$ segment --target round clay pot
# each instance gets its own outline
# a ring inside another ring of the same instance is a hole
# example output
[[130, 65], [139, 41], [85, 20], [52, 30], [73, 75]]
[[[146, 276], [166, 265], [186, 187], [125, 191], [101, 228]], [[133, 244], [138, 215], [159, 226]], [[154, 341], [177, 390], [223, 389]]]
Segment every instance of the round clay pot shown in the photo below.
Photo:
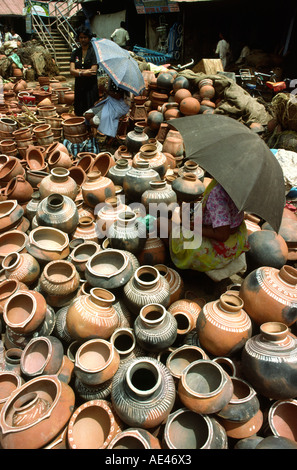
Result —
[[104, 250], [96, 254], [90, 258], [86, 265], [85, 276], [86, 280], [94, 287], [99, 287], [110, 290], [125, 286], [133, 274], [133, 270], [131, 261], [124, 251], [112, 249]]
[[108, 152], [101, 152], [94, 158], [91, 165], [89, 169], [90, 172], [96, 172], [96, 171], [100, 172], [101, 176], [106, 176], [110, 168], [114, 166], [115, 165], [115, 161], [112, 155]]
[[69, 154], [68, 152], [64, 152], [60, 150], [54, 150], [53, 152], [49, 154], [48, 158], [48, 162], [50, 169], [53, 168], [60, 167], [69, 169], [72, 165], [72, 159]]
[[64, 305], [69, 303], [73, 298], [79, 286], [80, 277], [75, 267], [71, 262], [64, 260], [56, 260], [49, 263], [44, 267], [39, 280], [40, 286], [48, 304], [54, 307], [61, 307]]
[[78, 188], [76, 183], [70, 176], [69, 170], [65, 168], [54, 168], [50, 170], [50, 175], [48, 175], [41, 180], [39, 187], [39, 192], [42, 199], [54, 193], [62, 194], [69, 197], [74, 200], [77, 196], [78, 192]]
[[29, 234], [27, 249], [30, 254], [40, 262], [48, 262], [59, 259], [64, 259], [68, 256], [70, 251], [69, 246], [69, 239], [67, 234], [60, 230], [52, 227], [37, 227], [32, 230]]
[[10, 297], [19, 290], [25, 290], [30, 289], [26, 285], [14, 279], [6, 279], [0, 282], [0, 312], [2, 313], [5, 304]]
[[31, 339], [23, 351], [21, 358], [21, 372], [26, 378], [28, 380], [34, 377], [44, 375], [53, 375], [57, 373], [62, 365], [64, 353], [63, 350], [63, 346], [60, 340], [53, 336], [35, 337]]
[[40, 201], [36, 210], [36, 215], [35, 215], [38, 226], [46, 226], [56, 228], [68, 234], [72, 233], [77, 227], [79, 220], [79, 216], [77, 207], [74, 201], [69, 197], [64, 195], [53, 193]]
[[22, 291], [20, 290], [11, 296], [6, 303], [3, 310], [3, 318], [7, 326], [14, 332], [27, 335], [37, 330], [45, 318], [47, 306], [44, 298], [40, 293], [30, 290]]
[[115, 196], [115, 188], [114, 184], [111, 179], [101, 175], [100, 171], [91, 171], [87, 174], [87, 178], [81, 187], [83, 199], [88, 206], [94, 208], [98, 204], [103, 202], [109, 197]]
[[0, 372], [0, 411], [1, 411], [4, 405], [9, 398], [11, 394], [21, 387], [21, 386], [24, 382], [23, 378], [18, 374], [12, 371], [5, 370]]
[[40, 267], [38, 261], [32, 256], [28, 253], [22, 253], [12, 252], [5, 257], [2, 262], [2, 268], [4, 269], [5, 275], [7, 279], [14, 279], [18, 281], [23, 283], [28, 286], [32, 285], [38, 278], [40, 273]]
[[21, 253], [27, 251], [26, 246], [28, 239], [28, 235], [22, 231], [16, 230], [8, 230], [1, 234], [0, 235], [0, 260], [2, 261], [5, 257], [7, 255], [13, 252]]
[[16, 200], [8, 200], [4, 201], [0, 201], [0, 232], [6, 231], [14, 227], [19, 223], [20, 223], [22, 218], [24, 214], [24, 209], [20, 206]]
[[33, 131], [37, 139], [51, 135], [52, 132], [51, 127], [49, 124], [43, 124], [45, 125], [41, 125], [34, 127]]
[[170, 370], [171, 374], [176, 380], [180, 379], [183, 371], [189, 364], [197, 360], [204, 359], [209, 359], [208, 355], [207, 355], [203, 349], [197, 346], [185, 344], [173, 350], [168, 356], [166, 362], [166, 367]]
[[108, 449], [112, 449], [116, 450], [121, 449], [161, 449], [161, 445], [159, 439], [154, 436], [153, 434], [146, 430], [139, 428], [130, 428], [118, 433], [112, 440], [108, 446]]
[[119, 213], [115, 221], [111, 224], [106, 233], [111, 248], [119, 250], [124, 250], [134, 254], [138, 254], [143, 248], [147, 237], [145, 225], [137, 219], [136, 213], [130, 210], [127, 210]]
[[87, 262], [89, 258], [101, 251], [101, 248], [99, 244], [95, 242], [87, 239], [84, 243], [80, 244], [73, 249], [69, 256], [69, 259], [76, 268], [79, 274], [82, 275], [84, 274]]
[[75, 412], [71, 417], [67, 430], [67, 441], [70, 449], [106, 449], [112, 440], [121, 430], [119, 421], [113, 411], [111, 404], [104, 400], [93, 400], [85, 403], [78, 407]]
[[250, 248], [246, 255], [248, 270], [248, 272], [263, 266], [267, 266], [279, 269], [286, 264], [288, 257], [288, 247], [283, 237], [274, 231], [268, 230], [259, 230], [261, 231], [256, 231], [249, 235], [248, 240]]
[[267, 421], [268, 421], [269, 430], [273, 433], [274, 436], [279, 436], [296, 441], [297, 437], [296, 423], [297, 401], [296, 399], [292, 399], [286, 400], [278, 400], [271, 405], [269, 409]]
[[28, 202], [30, 200], [33, 193], [33, 188], [29, 182], [22, 176], [18, 175], [10, 180], [7, 184], [5, 188], [4, 193], [7, 197], [7, 199], [16, 199], [20, 204]]

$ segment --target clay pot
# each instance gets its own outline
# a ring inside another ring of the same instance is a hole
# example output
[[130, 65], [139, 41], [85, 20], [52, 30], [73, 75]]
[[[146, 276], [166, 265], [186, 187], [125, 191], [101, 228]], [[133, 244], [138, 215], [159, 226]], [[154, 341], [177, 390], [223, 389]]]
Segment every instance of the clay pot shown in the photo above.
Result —
[[267, 425], [270, 432], [275, 436], [281, 436], [291, 440], [296, 441], [296, 421], [297, 401], [292, 399], [288, 400], [279, 400], [275, 402], [270, 406], [267, 419]]
[[252, 324], [250, 318], [243, 308], [245, 304], [238, 295], [226, 294], [222, 294], [219, 300], [206, 303], [199, 314], [196, 325], [198, 335], [201, 346], [214, 356], [231, 356], [239, 352], [243, 347], [245, 343], [252, 335]]
[[5, 201], [0, 201], [0, 232], [6, 231], [16, 226], [21, 220], [24, 214], [24, 209], [20, 206], [16, 200], [9, 200]]
[[99, 338], [108, 339], [117, 327], [119, 323], [119, 319], [116, 311], [113, 305], [115, 301], [115, 297], [109, 290], [98, 288], [92, 288], [89, 294], [84, 294], [75, 298], [69, 308], [67, 314], [66, 323], [67, 329], [71, 337], [76, 340], [84, 340], [99, 337]]
[[265, 266], [279, 269], [286, 264], [288, 257], [288, 247], [283, 237], [275, 232], [270, 230], [259, 230], [261, 231], [256, 231], [249, 235], [248, 240], [250, 247], [249, 251], [246, 254], [246, 258], [249, 271]]
[[222, 425], [212, 416], [204, 415], [185, 408], [180, 408], [169, 415], [165, 425], [163, 441], [164, 439], [165, 448], [170, 449], [228, 449], [228, 441], [226, 433]]
[[245, 439], [254, 436], [262, 428], [263, 422], [263, 414], [261, 410], [257, 410], [259, 411], [251, 418], [249, 420], [240, 422], [219, 418], [220, 422], [224, 428], [228, 437], [239, 440], [240, 439]]
[[166, 309], [169, 305], [170, 293], [170, 289], [167, 280], [161, 275], [157, 269], [152, 266], [140, 266], [135, 272], [129, 281], [124, 287], [123, 292], [123, 299], [129, 310], [135, 315], [139, 315], [141, 308], [148, 304], [153, 303], [162, 304]]
[[[129, 210], [129, 207], [122, 203], [121, 198], [117, 196], [105, 199], [105, 203], [102, 208], [97, 211], [96, 208], [97, 225], [98, 229], [101, 233], [106, 233], [110, 227], [117, 219], [120, 214], [125, 211]], [[111, 247], [110, 243], [108, 247]]]
[[45, 152], [45, 156], [47, 160], [49, 156], [49, 155], [53, 153], [55, 151], [59, 150], [62, 152], [66, 153], [70, 154], [69, 153], [66, 147], [60, 142], [55, 142], [51, 144], [47, 147], [47, 148]]
[[114, 183], [110, 179], [106, 177], [101, 175], [100, 171], [92, 171], [87, 174], [87, 178], [81, 187], [83, 199], [88, 206], [94, 208], [98, 204], [103, 202], [109, 197], [115, 196], [115, 190]]
[[[126, 145], [120, 145], [116, 151], [115, 150], [114, 156], [113, 156], [116, 163], [116, 165], [118, 161], [121, 160], [127, 161], [130, 166], [132, 163], [133, 154], [128, 149]], [[113, 170], [116, 168], [112, 167], [108, 171]]]
[[169, 370], [176, 381], [180, 379], [183, 371], [188, 365], [197, 360], [206, 359], [204, 360], [210, 359], [203, 349], [197, 346], [185, 344], [173, 350], [168, 356], [166, 360], [166, 366]]
[[139, 428], [130, 428], [118, 433], [112, 440], [108, 446], [108, 449], [112, 449], [116, 450], [121, 449], [161, 449], [161, 445], [159, 439], [154, 436], [153, 434], [146, 430]]
[[20, 140], [27, 139], [31, 138], [32, 136], [31, 128], [27, 127], [28, 128], [20, 128], [14, 131], [13, 131], [12, 135], [15, 140], [16, 141]]
[[109, 250], [104, 250], [96, 254], [90, 258], [86, 265], [85, 276], [86, 280], [94, 287], [99, 287], [110, 290], [125, 286], [133, 274], [132, 263], [126, 253], [120, 250], [108, 249]]
[[39, 280], [41, 291], [45, 297], [48, 304], [54, 307], [61, 307], [68, 304], [73, 298], [79, 286], [80, 281], [80, 277], [75, 267], [71, 262], [64, 260], [56, 260], [47, 264], [44, 268]]
[[74, 201], [68, 196], [53, 193], [40, 201], [36, 210], [36, 221], [39, 226], [47, 226], [59, 229], [68, 234], [72, 233], [77, 227], [79, 220], [79, 216], [77, 207]]
[[280, 270], [264, 266], [253, 271], [245, 278], [240, 289], [239, 294], [244, 303], [245, 310], [252, 320], [258, 325], [268, 322], [280, 322], [290, 326], [296, 321], [295, 299], [296, 295], [297, 273], [296, 269], [288, 265], [284, 265]]
[[[75, 399], [74, 393], [71, 387], [59, 380], [55, 375], [36, 377], [22, 385], [16, 392], [12, 394], [5, 404], [2, 410], [0, 419], [1, 435], [1, 445], [3, 449], [38, 449], [43, 447], [54, 439], [65, 426], [68, 422], [73, 411]], [[14, 431], [10, 432], [12, 428]]]
[[172, 188], [176, 193], [178, 202], [193, 202], [198, 200], [202, 195], [205, 190], [205, 186], [198, 178], [194, 173], [184, 173], [184, 175], [175, 179], [172, 183]]
[[54, 141], [54, 135], [52, 132], [50, 135], [43, 137], [36, 137], [38, 144], [42, 146], [47, 146], [53, 143]]
[[37, 139], [51, 135], [52, 132], [51, 127], [49, 124], [44, 124], [42, 125], [41, 125], [34, 127], [33, 131]]
[[65, 259], [69, 254], [69, 240], [68, 235], [64, 232], [58, 229], [50, 227], [37, 227], [30, 231], [27, 245], [27, 249], [30, 254], [40, 262], [48, 262], [61, 259]]
[[80, 167], [86, 174], [89, 172], [93, 162], [96, 157], [96, 154], [90, 153], [86, 153], [82, 152], [77, 154], [77, 159], [76, 166]]
[[0, 371], [0, 381], [1, 385], [0, 390], [1, 390], [0, 395], [0, 412], [4, 406], [4, 405], [9, 398], [11, 394], [21, 387], [24, 382], [23, 378], [17, 373], [12, 371], [5, 370], [7, 371]]
[[[266, 397], [277, 400], [282, 399], [296, 398], [296, 382], [295, 378], [296, 362], [296, 339], [289, 332], [288, 328], [285, 324], [278, 322], [265, 322], [260, 327], [260, 334], [251, 337], [246, 343], [242, 351], [242, 371], [246, 379], [257, 392]], [[276, 375], [279, 379], [275, 380]]]
[[87, 133], [86, 132], [86, 128], [85, 119], [84, 117], [75, 117], [71, 118], [68, 118], [61, 122], [63, 127], [65, 137], [70, 136]]
[[154, 266], [158, 264], [165, 264], [167, 255], [166, 247], [163, 241], [158, 237], [148, 237], [146, 241], [143, 249], [137, 256], [140, 265], [149, 265]]
[[183, 156], [184, 152], [184, 144], [183, 139], [181, 135], [178, 131], [173, 130], [169, 130], [164, 141], [163, 146], [163, 153], [168, 153], [174, 156], [175, 157], [179, 157]]
[[177, 334], [181, 337], [185, 337], [187, 334], [195, 329], [198, 317], [201, 311], [201, 308], [199, 304], [193, 301], [186, 299], [177, 300], [170, 304], [168, 310], [176, 319], [178, 326]]
[[13, 178], [19, 175], [24, 176], [25, 172], [19, 160], [13, 157], [9, 157], [11, 158], [1, 167], [0, 172], [0, 185], [3, 187]]
[[85, 271], [86, 264], [89, 258], [98, 253], [101, 249], [100, 245], [93, 241], [87, 241], [87, 240], [75, 247], [69, 255], [69, 259], [75, 267], [80, 275], [83, 276]]
[[148, 161], [150, 169], [152, 168], [159, 173], [160, 177], [163, 178], [168, 168], [168, 165], [166, 157], [163, 153], [158, 151], [157, 146], [153, 144], [146, 144], [141, 147], [139, 152], [135, 154], [132, 165], [136, 168], [139, 161]]
[[158, 131], [161, 125], [164, 121], [165, 120], [163, 112], [159, 111], [161, 110], [154, 109], [156, 110], [151, 110], [147, 115], [147, 119], [146, 119], [148, 127], [152, 130], [154, 131]]
[[129, 201], [136, 202], [140, 202], [142, 194], [147, 190], [150, 189], [150, 181], [157, 181], [161, 180], [160, 174], [155, 170], [149, 166], [149, 161], [138, 161], [135, 168], [131, 167], [126, 173], [123, 179], [123, 186], [124, 192], [127, 197]]
[[85, 342], [78, 349], [75, 356], [75, 364], [74, 371], [77, 378], [83, 383], [87, 385], [95, 386], [105, 382], [113, 377], [118, 369], [120, 361], [118, 353], [110, 342], [100, 338], [96, 338]]
[[21, 372], [27, 380], [31, 379], [34, 377], [44, 375], [53, 375], [58, 372], [62, 364], [64, 354], [63, 350], [63, 346], [60, 340], [53, 336], [44, 336], [42, 337], [32, 338], [23, 351], [21, 358]]
[[2, 261], [5, 257], [7, 255], [13, 252], [17, 252], [19, 253], [26, 252], [26, 246], [28, 239], [28, 235], [21, 231], [14, 229], [15, 230], [10, 230], [3, 232], [0, 236], [0, 260]]
[[178, 392], [181, 402], [189, 409], [198, 413], [207, 414], [215, 413], [222, 409], [230, 400], [233, 394], [233, 385], [230, 377], [225, 372], [220, 365], [210, 360], [201, 359], [190, 363], [183, 371], [178, 384]]
[[81, 239], [85, 241], [92, 241], [98, 243], [98, 238], [100, 235], [100, 233], [98, 229], [97, 224], [93, 216], [92, 215], [84, 216], [79, 215], [79, 219], [78, 224], [75, 230], [71, 235], [71, 239], [73, 240], [77, 239]]
[[[2, 131], [11, 133], [17, 129], [17, 122], [14, 120], [7, 117], [1, 117], [0, 120], [0, 130]], [[14, 96], [14, 93], [13, 94]]]
[[148, 142], [149, 138], [149, 136], [144, 132], [142, 127], [136, 125], [133, 130], [127, 133], [125, 141], [125, 144], [127, 148], [133, 155], [137, 153], [142, 145], [143, 145]]
[[78, 188], [76, 182], [70, 177], [69, 170], [65, 168], [53, 168], [47, 176], [41, 180], [39, 187], [39, 192], [42, 200], [43, 199], [51, 194], [56, 193], [70, 197], [73, 201], [77, 196], [78, 192]]
[[142, 222], [138, 220], [135, 213], [131, 210], [127, 210], [119, 213], [116, 219], [110, 226], [107, 230], [107, 236], [111, 248], [119, 250], [125, 250], [131, 253], [136, 254], [140, 252], [143, 248], [146, 240], [146, 227]]
[[166, 367], [154, 358], [143, 357], [133, 359], [120, 367], [113, 378], [112, 385], [111, 398], [116, 414], [129, 426], [140, 427], [146, 429], [150, 429], [163, 423], [167, 418], [173, 407], [176, 393], [173, 379]]
[[169, 304], [170, 306], [181, 298], [184, 293], [184, 283], [182, 278], [180, 274], [175, 270], [163, 264], [158, 264], [154, 266], [159, 271], [161, 275], [163, 275], [168, 282], [170, 287], [170, 297]]
[[68, 152], [64, 152], [60, 150], [54, 150], [53, 152], [49, 154], [48, 158], [48, 162], [50, 169], [58, 167], [61, 168], [67, 168], [67, 169], [71, 167], [73, 162]]
[[64, 103], [67, 105], [73, 105], [74, 101], [74, 91], [65, 91], [64, 94]]
[[187, 89], [179, 88], [174, 95], [174, 100], [179, 104], [184, 99], [192, 96], [191, 92]]
[[32, 333], [37, 330], [45, 319], [46, 310], [47, 306], [44, 297], [38, 292], [30, 290], [21, 290], [10, 296], [6, 303], [3, 310], [3, 318], [6, 324], [13, 332], [22, 334], [23, 335], [27, 335]]
[[33, 193], [33, 189], [31, 185], [24, 177], [19, 175], [11, 179], [8, 183], [4, 190], [4, 193], [7, 199], [16, 199], [20, 204], [25, 203], [29, 201]]
[[90, 167], [89, 171], [92, 172], [97, 172], [97, 171], [101, 173], [101, 176], [106, 176], [110, 168], [114, 166], [115, 165], [115, 161], [112, 156], [109, 152], [101, 152], [94, 158]]
[[136, 337], [133, 329], [128, 326], [120, 326], [115, 329], [109, 340], [113, 345], [117, 351], [120, 357], [120, 366], [130, 360], [136, 357], [145, 356], [146, 354], [144, 350], [137, 344]]
[[22, 253], [12, 252], [5, 257], [2, 262], [2, 267], [5, 272], [5, 277], [8, 279], [14, 279], [29, 286], [35, 282], [38, 278], [40, 273], [40, 267], [38, 261], [32, 256], [28, 253]]
[[162, 204], [163, 205], [169, 206], [170, 210], [177, 202], [177, 197], [175, 191], [173, 191], [171, 187], [166, 180], [162, 180], [158, 181], [150, 181], [150, 189], [148, 189], [142, 194], [141, 198], [141, 202], [144, 206], [148, 212], [153, 209], [153, 210], [157, 210], [154, 205]]
[[41, 182], [43, 179], [44, 178], [49, 175], [47, 171], [46, 170], [42, 171], [36, 170], [31, 170], [27, 169], [26, 172], [27, 181], [29, 182], [35, 191], [36, 193], [38, 189], [39, 197], [40, 197], [39, 188], [39, 186]]
[[70, 449], [106, 449], [110, 443], [118, 434], [121, 430], [120, 424], [118, 418], [114, 413], [111, 404], [105, 400], [92, 400], [83, 404], [76, 409], [70, 420], [67, 431], [67, 441]]
[[84, 170], [78, 166], [71, 166], [67, 169], [69, 170], [69, 175], [76, 183], [79, 189], [86, 180], [87, 176]]
[[203, 169], [194, 161], [190, 160], [187, 160], [184, 164], [178, 171], [178, 176], [182, 176], [187, 173], [192, 173], [196, 175], [199, 179], [202, 183], [203, 182], [205, 173]]
[[0, 282], [0, 313], [2, 314], [4, 306], [8, 299], [15, 293], [20, 290], [25, 290], [30, 289], [26, 285], [14, 279], [6, 279]]

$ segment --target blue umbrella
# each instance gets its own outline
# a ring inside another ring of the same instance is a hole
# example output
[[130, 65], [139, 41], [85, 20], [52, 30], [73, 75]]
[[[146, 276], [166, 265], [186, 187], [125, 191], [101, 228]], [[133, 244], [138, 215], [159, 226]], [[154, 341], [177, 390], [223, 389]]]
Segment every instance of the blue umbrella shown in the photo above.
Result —
[[97, 57], [98, 63], [106, 72], [113, 81], [118, 87], [128, 91], [139, 96], [145, 87], [144, 79], [136, 61], [133, 59], [128, 51], [122, 48], [112, 41], [107, 39], [92, 39], [92, 43]]

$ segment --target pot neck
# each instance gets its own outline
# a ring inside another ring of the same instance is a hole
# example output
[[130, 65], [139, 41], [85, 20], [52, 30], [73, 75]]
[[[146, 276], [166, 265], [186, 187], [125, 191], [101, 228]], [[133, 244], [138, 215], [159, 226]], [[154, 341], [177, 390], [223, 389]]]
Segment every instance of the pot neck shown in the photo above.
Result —
[[151, 397], [160, 389], [162, 381], [160, 372], [158, 368], [154, 363], [148, 359], [144, 359], [131, 364], [128, 368], [126, 373], [125, 380], [126, 386], [132, 394], [140, 399], [146, 400]]
[[12, 270], [16, 269], [19, 265], [21, 261], [21, 256], [19, 253], [15, 252], [9, 254], [3, 259], [2, 264], [2, 268], [9, 271]]
[[260, 327], [260, 331], [262, 335], [265, 340], [275, 342], [279, 342], [284, 341], [287, 337], [289, 332], [289, 328], [284, 324], [280, 322], [265, 322], [267, 323], [263, 323]]
[[150, 181], [150, 183], [149, 183], [152, 190], [156, 190], [156, 191], [165, 189], [167, 187], [167, 183], [166, 180], [161, 180], [159, 181]]
[[47, 200], [47, 204], [48, 208], [52, 211], [57, 212], [63, 208], [64, 203], [64, 199], [63, 195], [57, 194], [59, 193], [55, 193], [48, 196]]
[[66, 182], [69, 177], [70, 173], [67, 169], [58, 167], [54, 168], [53, 168], [50, 173], [54, 180], [58, 182]]
[[239, 312], [240, 312], [243, 307], [244, 304], [242, 299], [237, 295], [229, 294], [230, 293], [225, 293], [220, 296], [219, 303], [220, 308], [225, 312], [229, 314], [235, 314]]
[[134, 278], [136, 282], [142, 289], [147, 290], [148, 290], [155, 287], [159, 281], [160, 277], [161, 276], [159, 272], [155, 267], [147, 265], [148, 266], [142, 266], [140, 267], [135, 271]]
[[160, 304], [149, 304], [143, 307], [142, 307], [139, 314], [142, 321], [146, 326], [153, 328], [161, 325], [165, 319], [167, 314], [167, 312], [164, 306]]
[[109, 291], [105, 289], [101, 288], [92, 288], [90, 291], [90, 298], [92, 302], [98, 306], [105, 308], [110, 308], [115, 301], [115, 296]]
[[281, 280], [286, 283], [292, 286], [293, 287], [297, 285], [297, 269], [293, 268], [293, 267], [288, 265], [284, 265], [279, 271], [278, 275]]

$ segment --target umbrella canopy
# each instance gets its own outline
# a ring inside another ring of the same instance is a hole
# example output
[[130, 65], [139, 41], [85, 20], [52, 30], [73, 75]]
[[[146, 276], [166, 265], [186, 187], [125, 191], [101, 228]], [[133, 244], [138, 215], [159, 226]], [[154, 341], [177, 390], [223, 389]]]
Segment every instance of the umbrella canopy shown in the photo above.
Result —
[[122, 48], [112, 41], [107, 39], [92, 39], [92, 43], [95, 51], [98, 63], [106, 72], [118, 87], [128, 91], [135, 95], [139, 95], [145, 87], [144, 79], [136, 61], [132, 57], [128, 51]]
[[170, 124], [179, 131], [183, 138], [186, 157], [197, 162], [207, 172], [220, 183], [232, 199], [239, 210], [254, 213], [270, 223], [274, 230], [278, 232], [281, 222], [285, 201], [285, 186], [282, 168], [273, 154], [264, 141], [255, 133], [241, 123], [230, 117], [213, 114], [199, 114], [192, 116], [188, 116], [170, 120]]

